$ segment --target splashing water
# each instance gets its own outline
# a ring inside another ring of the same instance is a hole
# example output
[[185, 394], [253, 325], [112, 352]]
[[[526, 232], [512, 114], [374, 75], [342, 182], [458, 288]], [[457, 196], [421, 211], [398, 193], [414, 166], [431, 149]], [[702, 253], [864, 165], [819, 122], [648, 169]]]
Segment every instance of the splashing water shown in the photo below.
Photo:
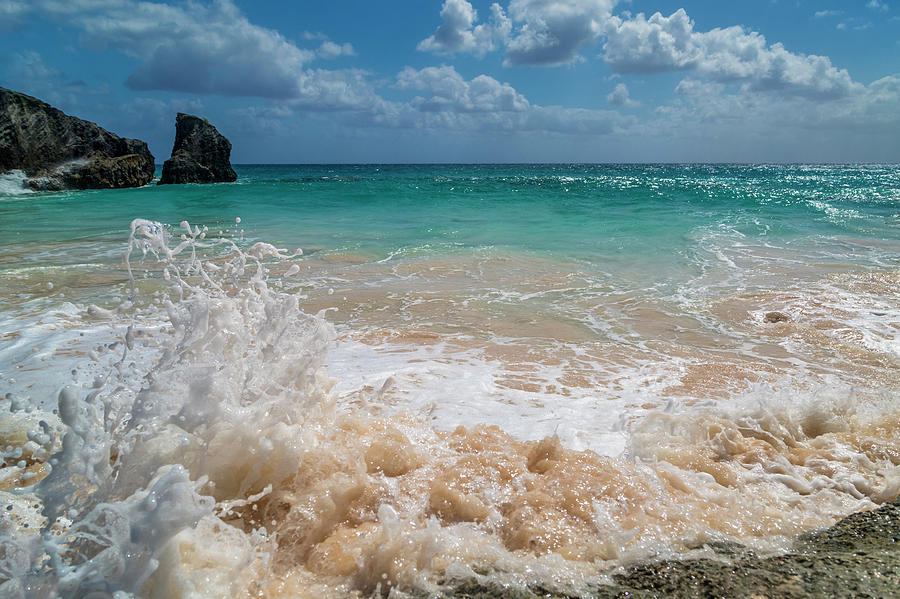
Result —
[[0, 197], [7, 196], [17, 196], [34, 193], [24, 184], [27, 177], [24, 171], [18, 170], [14, 170], [6, 172], [0, 173]]
[[[336, 332], [323, 315], [303, 312], [298, 294], [282, 290], [273, 271], [296, 276], [300, 254], [259, 242], [245, 251], [227, 239], [207, 239], [208, 230], [183, 223], [177, 237], [159, 222], [133, 220], [126, 255], [131, 293], [110, 326], [108, 353], [94, 358], [100, 366], [91, 384], [65, 386], [52, 411], [37, 398], [11, 397], [2, 442], [5, 467], [4, 517], [0, 525], [0, 595], [5, 597], [82, 596], [92, 593], [147, 597], [337, 597], [436, 590], [466, 579], [522, 587], [533, 584], [577, 595], [587, 594], [615, 568], [639, 560], [696, 553], [715, 540], [735, 540], [765, 550], [781, 550], [799, 533], [895, 497], [900, 489], [899, 413], [891, 396], [860, 399], [853, 389], [830, 384], [803, 391], [758, 385], [732, 399], [686, 411], [654, 408], [627, 424], [626, 452], [614, 457], [568, 448], [556, 436], [530, 441], [515, 438], [495, 425], [435, 429], [425, 413], [380, 410], [378, 393], [363, 402], [338, 393], [323, 364]], [[145, 297], [132, 269], [134, 253], [141, 253], [140, 267], [163, 284], [165, 291]]]

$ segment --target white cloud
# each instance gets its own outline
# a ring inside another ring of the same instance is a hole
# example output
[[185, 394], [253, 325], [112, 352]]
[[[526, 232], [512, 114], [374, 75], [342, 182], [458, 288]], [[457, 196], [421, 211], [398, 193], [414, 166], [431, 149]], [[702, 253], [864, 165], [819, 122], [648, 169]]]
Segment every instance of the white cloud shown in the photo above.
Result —
[[[715, 132], [719, 135], [727, 129], [742, 127], [748, 135], [788, 137], [804, 140], [810, 135], [827, 134], [833, 140], [841, 139], [843, 135], [867, 134], [888, 135], [900, 127], [900, 75], [893, 75], [878, 80], [852, 94], [825, 104], [806, 97], [776, 95], [756, 96], [729, 90], [726, 84], [689, 78], [680, 82], [676, 89], [677, 97], [673, 104], [656, 109], [662, 123], [666, 123], [680, 131]], [[895, 139], [894, 145], [900, 149]]]
[[[140, 63], [127, 79], [127, 85], [134, 90], [161, 90], [200, 94], [260, 97], [295, 101], [310, 105], [317, 101], [327, 102], [318, 109], [344, 109], [348, 106], [355, 106], [359, 98], [371, 96], [370, 85], [355, 71], [326, 71], [309, 69], [309, 64], [318, 58], [333, 58], [355, 54], [350, 44], [340, 45], [325, 39], [317, 49], [300, 48], [278, 32], [251, 23], [230, 0], [213, 0], [209, 3], [189, 2], [175, 5], [133, 0], [35, 0], [29, 3], [12, 3], [45, 16], [62, 20], [81, 29], [83, 43], [94, 49], [112, 48], [138, 59]], [[337, 98], [337, 90], [345, 90], [348, 98]]]
[[682, 8], [668, 17], [656, 13], [647, 19], [642, 13], [627, 21], [615, 16], [609, 21], [604, 59], [618, 73], [648, 73], [668, 71], [690, 71], [714, 81], [744, 84], [751, 91], [777, 91], [785, 94], [827, 99], [843, 97], [859, 89], [846, 70], [835, 68], [828, 57], [791, 53], [780, 43], [768, 45], [765, 38], [757, 32], [749, 32], [738, 26], [698, 33], [693, 30], [693, 23]]
[[[495, 140], [534, 133], [544, 136], [563, 136], [568, 135], [591, 136], [607, 135], [634, 121], [631, 117], [625, 117], [614, 111], [593, 110], [534, 105], [509, 85], [486, 75], [480, 75], [468, 80], [463, 77], [451, 66], [416, 68], [407, 67], [397, 74], [396, 88], [418, 94], [406, 102], [390, 102], [376, 97], [366, 108], [344, 113], [341, 119], [330, 121], [331, 125], [341, 124], [346, 128], [340, 134], [352, 137], [364, 136], [367, 129], [414, 130], [423, 135], [451, 136], [455, 135], [476, 136], [491, 132], [498, 134]], [[273, 134], [295, 126], [298, 105], [294, 102], [286, 102], [267, 107], [255, 107], [236, 114], [244, 124], [243, 129], [251, 131], [265, 130]], [[322, 124], [316, 115], [306, 111], [306, 115]]]
[[229, 0], [223, 0], [207, 6], [191, 3], [179, 6], [150, 3], [130, 3], [118, 9], [80, 15], [79, 19], [88, 44], [97, 47], [111, 46], [144, 61], [127, 79], [128, 86], [139, 91], [159, 89], [184, 92], [288, 98], [298, 94], [298, 80], [302, 75], [303, 67], [316, 57], [313, 51], [299, 48], [277, 32], [251, 24]]
[[306, 30], [300, 34], [301, 38], [305, 40], [324, 41], [328, 41], [329, 37], [325, 34], [321, 32], [314, 32]]
[[498, 3], [492, 5], [495, 26], [484, 23], [476, 26], [477, 12], [467, 0], [445, 0], [440, 14], [444, 22], [433, 34], [419, 43], [416, 49], [440, 54], [469, 53], [481, 56], [494, 49], [493, 38], [497, 35], [503, 35], [508, 29], [508, 21]]
[[[493, 24], [478, 24], [478, 15], [468, 0], [445, 0], [442, 9], [443, 24], [434, 34], [420, 43], [419, 49], [444, 54], [466, 52], [481, 56], [495, 48], [497, 41], [505, 45], [504, 66], [559, 66], [583, 60], [582, 49], [600, 39], [604, 39], [602, 58], [618, 73], [653, 73], [682, 71], [717, 81], [743, 85], [747, 91], [782, 93], [826, 100], [845, 96], [860, 88], [846, 70], [835, 67], [828, 57], [791, 52], [779, 43], [769, 44], [762, 34], [736, 26], [702, 32], [694, 30], [694, 24], [683, 8], [666, 17], [657, 12], [649, 17], [641, 13], [633, 15], [626, 10], [617, 16], [611, 14], [619, 0], [509, 0], [507, 14], [498, 3], [492, 4]], [[817, 18], [837, 16], [843, 11], [824, 10], [814, 13]], [[883, 9], [887, 5], [879, 0], [872, 0], [872, 7]]]
[[510, 0], [509, 13], [513, 23], [523, 23], [509, 41], [506, 50], [505, 65], [515, 66], [524, 65], [551, 66], [567, 64], [580, 59], [579, 51], [582, 47], [592, 42], [602, 33], [603, 28], [617, 0]]
[[[581, 49], [604, 36], [603, 59], [618, 73], [653, 73], [683, 71], [715, 81], [742, 85], [747, 91], [770, 92], [828, 100], [843, 97], [861, 89], [846, 70], [835, 67], [828, 57], [791, 52], [779, 43], [769, 44], [762, 34], [736, 26], [699, 32], [683, 8], [668, 16], [622, 13], [619, 17], [610, 14], [618, 0], [510, 0], [507, 18], [498, 3], [493, 5], [495, 23], [505, 22], [501, 36], [498, 29], [485, 24], [477, 25], [477, 13], [467, 0], [445, 0], [442, 12], [444, 23], [435, 34], [420, 43], [419, 48], [441, 53], [468, 52], [481, 55], [494, 48], [493, 40], [501, 40], [506, 43], [504, 66], [532, 65], [555, 66], [582, 60]], [[827, 10], [814, 13], [817, 18], [836, 16], [840, 11]], [[887, 6], [878, 0], [873, 0], [879, 9]]]
[[523, 111], [530, 107], [528, 100], [509, 85], [486, 75], [480, 75], [467, 82], [451, 65], [440, 67], [428, 67], [418, 70], [408, 67], [397, 76], [397, 86], [401, 89], [410, 89], [428, 92], [428, 97], [417, 97], [412, 104], [423, 111], [432, 112], [448, 111], [461, 112], [490, 112]]
[[[859, 153], [896, 159], [900, 143], [889, 135], [900, 128], [900, 76], [889, 76], [864, 87], [826, 58], [795, 53], [739, 26], [699, 33], [683, 9], [668, 16], [610, 15], [615, 1], [510, 0], [508, 14], [495, 2], [486, 21], [480, 23], [467, 0], [443, 3], [464, 9], [455, 29], [473, 35], [454, 51], [479, 54], [478, 27], [490, 29], [492, 47], [506, 50], [506, 64], [563, 64], [578, 60], [590, 44], [605, 39], [605, 59], [619, 73], [684, 72], [674, 100], [642, 121], [615, 111], [535, 105], [510, 85], [485, 74], [467, 79], [450, 66], [405, 69], [397, 75], [394, 93], [407, 99], [390, 101], [378, 94], [380, 82], [370, 73], [355, 69], [333, 70], [315, 68], [317, 60], [352, 55], [353, 46], [333, 42], [321, 33], [298, 34], [299, 45], [275, 31], [250, 23], [231, 0], [198, 0], [167, 4], [133, 0], [0, 0], [0, 18], [50, 17], [81, 29], [83, 42], [94, 48], [108, 47], [134, 57], [138, 65], [130, 79], [133, 87], [266, 98], [239, 110], [247, 139], [260, 137], [255, 125], [265, 121], [272, 136], [301, 131], [311, 122], [324, 131], [342, 131], [347, 140], [362, 136], [390, 139], [405, 135], [417, 140], [513, 140], [523, 148], [532, 140], [556, 139], [560, 148], [579, 148], [581, 143], [610, 148], [640, 144], [655, 151], [670, 143], [670, 154], [646, 154], [659, 159], [680, 159], [686, 146], [703, 149], [696, 159], [746, 159], [746, 153], [715, 154], [721, 147], [729, 151], [735, 140], [757, 140], [761, 157], [788, 147], [783, 157], [804, 160], [803, 149], [836, 147], [855, 136], [862, 140], [856, 148], [876, 148], [881, 154]], [[126, 114], [111, 129], [134, 135], [125, 120], [170, 133], [173, 110], [191, 110], [201, 99], [177, 95], [173, 101], [139, 100], [115, 110], [72, 89], [61, 106], [80, 101], [78, 115], [97, 119], [104, 112]], [[5, 82], [15, 70], [19, 81], [46, 81], [45, 89], [65, 93], [66, 75], [33, 53], [23, 52], [0, 57]], [[636, 106], [622, 80], [606, 98], [611, 107]], [[446, 43], [429, 51], [452, 52]], [[154, 147], [167, 149], [168, 141], [156, 141]], [[821, 156], [854, 156], [852, 152], [827, 154]]]
[[308, 69], [300, 73], [297, 82], [297, 93], [286, 101], [291, 105], [314, 111], [357, 111], [370, 112], [378, 109], [384, 101], [376, 92], [369, 80], [369, 73], [358, 69], [335, 70], [319, 69]]
[[319, 47], [317, 51], [318, 56], [325, 59], [332, 59], [344, 56], [355, 56], [356, 54], [353, 46], [349, 43], [339, 44], [326, 40]]
[[618, 83], [610, 94], [607, 95], [607, 101], [610, 105], [630, 107], [637, 106], [639, 103], [631, 99], [626, 83]]
[[878, 0], [870, 0], [866, 6], [873, 9], [885, 12], [889, 10], [889, 5], [885, 2]]
[[381, 115], [378, 122], [385, 126], [477, 132], [487, 131], [520, 132], [540, 132], [553, 134], [600, 135], [609, 133], [629, 121], [616, 112], [534, 105], [509, 85], [482, 74], [467, 81], [451, 66], [425, 68], [418, 70], [408, 67], [397, 76], [397, 88], [424, 92], [406, 104], [389, 106], [392, 112]]
[[659, 13], [655, 13], [648, 20], [642, 13], [631, 19], [624, 20], [614, 16], [608, 23], [606, 33], [607, 38], [604, 45], [605, 59], [618, 73], [651, 73], [686, 69], [695, 66], [701, 58], [701, 50], [696, 42], [692, 22], [682, 8], [668, 17], [664, 17]]
[[[303, 114], [316, 119], [330, 119], [353, 127], [412, 128], [476, 133], [483, 131], [605, 134], [622, 122], [616, 112], [535, 106], [511, 86], [485, 74], [466, 80], [451, 66], [405, 69], [397, 75], [396, 88], [416, 93], [408, 102], [388, 102], [377, 93], [370, 73], [356, 69], [332, 70], [311, 68], [315, 59], [351, 54], [353, 46], [335, 44], [320, 34], [307, 35], [319, 44], [317, 49], [302, 49], [274, 31], [250, 23], [230, 0], [218, 0], [212, 4], [190, 2], [176, 5], [130, 0], [37, 0], [31, 7], [45, 16], [61, 18], [83, 30], [83, 42], [96, 50], [109, 47], [136, 58], [141, 62], [127, 80], [132, 89], [167, 90], [193, 94], [218, 94], [267, 98], [273, 101], [270, 106], [258, 106], [241, 114], [244, 121], [264, 121], [270, 125]], [[507, 35], [511, 24], [498, 5], [493, 6], [492, 35]], [[150, 102], [146, 106], [156, 119], [171, 106]]]
[[468, 0], [444, 0], [441, 13], [443, 23], [432, 35], [419, 43], [418, 49], [439, 54], [470, 53], [480, 57], [501, 45], [505, 45], [505, 66], [531, 65], [540, 66], [553, 66], [567, 64], [581, 59], [579, 51], [598, 37], [617, 0], [510, 0], [507, 13], [497, 2], [492, 4], [490, 21], [479, 24], [477, 12]]

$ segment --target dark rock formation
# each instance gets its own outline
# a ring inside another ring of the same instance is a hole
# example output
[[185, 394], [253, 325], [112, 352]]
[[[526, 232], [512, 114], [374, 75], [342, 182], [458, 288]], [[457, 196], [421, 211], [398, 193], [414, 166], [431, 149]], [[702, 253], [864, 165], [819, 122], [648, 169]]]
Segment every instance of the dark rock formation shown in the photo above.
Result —
[[164, 163], [161, 179], [158, 184], [232, 182], [236, 180], [237, 176], [230, 163], [231, 143], [217, 131], [215, 127], [204, 119], [178, 112], [176, 119], [176, 136], [171, 158]]
[[45, 190], [134, 187], [146, 185], [154, 176], [155, 163], [146, 143], [139, 140], [122, 138], [90, 122], [70, 116], [42, 101], [24, 94], [0, 88], [0, 172], [11, 170], [23, 170], [28, 178], [25, 183], [34, 189]]

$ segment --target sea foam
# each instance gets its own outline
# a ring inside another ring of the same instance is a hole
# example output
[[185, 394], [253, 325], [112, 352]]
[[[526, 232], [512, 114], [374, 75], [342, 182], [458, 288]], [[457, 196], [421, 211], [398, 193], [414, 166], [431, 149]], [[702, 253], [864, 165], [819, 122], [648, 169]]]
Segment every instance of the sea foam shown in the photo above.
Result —
[[[134, 220], [125, 258], [133, 285], [121, 311], [75, 310], [68, 317], [91, 316], [91, 340], [104, 335], [103, 352], [84, 356], [91, 377], [78, 374], [56, 396], [55, 408], [23, 387], [8, 396], [11, 429], [4, 433], [4, 514], [0, 529], [0, 593], [11, 598], [99, 593], [146, 597], [340, 597], [415, 590], [428, 593], [467, 579], [586, 595], [616, 568], [639, 560], [690, 554], [717, 540], [735, 540], [767, 551], [783, 548], [795, 535], [894, 497], [900, 489], [900, 463], [896, 451], [898, 414], [892, 398], [858, 398], [853, 388], [839, 385], [774, 388], [764, 383], [705, 406], [654, 406], [619, 423], [622, 452], [606, 455], [571, 445], [565, 434], [514, 435], [496, 424], [472, 417], [452, 427], [454, 412], [413, 402], [384, 409], [386, 378], [366, 393], [354, 393], [325, 366], [337, 334], [323, 311], [305, 312], [299, 294], [280, 289], [273, 271], [295, 274], [299, 254], [260, 243], [249, 251], [185, 222], [175, 232], [158, 222]], [[141, 305], [137, 269], [164, 282], [168, 292]], [[510, 430], [527, 430], [521, 422], [510, 422]]]
[[27, 177], [24, 171], [18, 170], [13, 170], [4, 173], [0, 173], [0, 197], [21, 195], [33, 193], [33, 191], [24, 184]]

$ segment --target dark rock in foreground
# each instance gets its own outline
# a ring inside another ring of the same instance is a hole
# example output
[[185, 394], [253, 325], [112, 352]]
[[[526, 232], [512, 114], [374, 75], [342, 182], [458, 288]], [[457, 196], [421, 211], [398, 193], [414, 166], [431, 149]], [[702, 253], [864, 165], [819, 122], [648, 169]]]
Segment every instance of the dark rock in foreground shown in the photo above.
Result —
[[70, 116], [40, 100], [5, 88], [0, 88], [0, 172], [11, 170], [23, 170], [28, 178], [25, 183], [33, 189], [46, 190], [135, 187], [147, 184], [154, 176], [155, 163], [146, 143], [140, 140], [123, 138], [103, 129], [94, 123]]
[[[801, 538], [790, 552], [783, 555], [761, 557], [738, 545], [715, 547], [721, 560], [699, 559], [680, 561], [672, 560], [638, 566], [614, 577], [614, 585], [595, 587], [586, 597], [598, 599], [687, 599], [706, 597], [770, 599], [868, 598], [887, 599], [900, 598], [900, 498], [875, 510], [853, 514], [829, 528]], [[569, 599], [567, 595], [536, 588], [525, 591], [483, 586], [476, 583], [465, 583], [444, 594], [441, 598], [478, 599]]]
[[171, 158], [164, 163], [161, 179], [158, 184], [232, 182], [236, 180], [237, 176], [230, 163], [231, 143], [217, 131], [215, 127], [204, 119], [178, 112], [176, 119], [176, 136]]

